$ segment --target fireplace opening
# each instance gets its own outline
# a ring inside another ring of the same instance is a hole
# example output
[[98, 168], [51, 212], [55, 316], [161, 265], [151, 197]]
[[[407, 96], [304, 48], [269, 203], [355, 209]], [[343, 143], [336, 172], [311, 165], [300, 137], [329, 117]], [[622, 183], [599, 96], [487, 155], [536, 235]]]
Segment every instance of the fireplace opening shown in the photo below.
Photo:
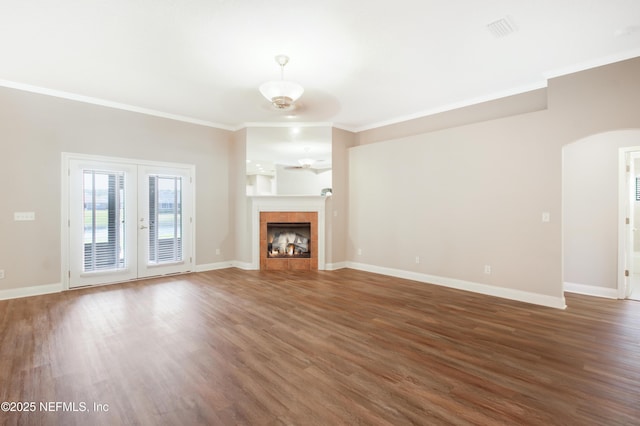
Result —
[[300, 223], [267, 223], [267, 258], [311, 258], [311, 222], [302, 222]]

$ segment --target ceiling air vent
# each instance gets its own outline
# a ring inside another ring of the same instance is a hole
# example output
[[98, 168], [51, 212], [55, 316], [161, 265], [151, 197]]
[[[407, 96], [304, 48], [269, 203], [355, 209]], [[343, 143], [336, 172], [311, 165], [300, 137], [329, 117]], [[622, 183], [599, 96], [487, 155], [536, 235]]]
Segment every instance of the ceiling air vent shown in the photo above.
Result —
[[508, 16], [495, 21], [488, 24], [487, 27], [489, 31], [494, 37], [499, 38], [505, 37], [515, 32], [517, 28], [510, 16]]

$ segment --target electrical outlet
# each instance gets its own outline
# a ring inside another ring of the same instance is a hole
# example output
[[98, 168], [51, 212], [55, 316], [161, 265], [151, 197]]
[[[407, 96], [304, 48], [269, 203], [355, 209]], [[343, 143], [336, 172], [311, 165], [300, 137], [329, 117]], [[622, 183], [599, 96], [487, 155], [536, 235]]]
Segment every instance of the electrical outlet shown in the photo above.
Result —
[[360, 248], [357, 249], [357, 254], [360, 255], [362, 255], [362, 249]]
[[549, 222], [550, 222], [550, 213], [548, 212], [543, 212], [542, 215], [542, 222], [546, 223]]
[[484, 268], [484, 273], [488, 275], [489, 274], [491, 274], [491, 266], [489, 265], [485, 265]]
[[4, 270], [0, 270], [0, 279], [4, 279], [5, 278], [5, 274]]
[[31, 221], [35, 220], [35, 213], [33, 212], [14, 212], [14, 221]]
[[415, 258], [415, 263], [418, 264], [420, 263], [420, 258], [421, 257], [417, 256]]
[[215, 250], [215, 254], [218, 255], [222, 254], [221, 253], [221, 248], [220, 250], [219, 248]]

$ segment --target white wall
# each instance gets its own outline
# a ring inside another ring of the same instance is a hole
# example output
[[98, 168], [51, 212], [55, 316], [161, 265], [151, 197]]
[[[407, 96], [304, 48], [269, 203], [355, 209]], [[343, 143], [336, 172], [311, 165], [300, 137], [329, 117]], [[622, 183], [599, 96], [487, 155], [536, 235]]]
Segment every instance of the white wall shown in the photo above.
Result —
[[256, 195], [260, 196], [267, 195], [275, 195], [275, 177], [269, 176], [254, 174], [256, 175], [247, 175], [246, 179], [247, 181], [247, 190], [246, 195], [251, 196]]
[[321, 195], [321, 189], [332, 187], [332, 173], [330, 169], [322, 172], [316, 173], [312, 171], [299, 169], [295, 170], [288, 170], [285, 166], [276, 165], [276, 195]]

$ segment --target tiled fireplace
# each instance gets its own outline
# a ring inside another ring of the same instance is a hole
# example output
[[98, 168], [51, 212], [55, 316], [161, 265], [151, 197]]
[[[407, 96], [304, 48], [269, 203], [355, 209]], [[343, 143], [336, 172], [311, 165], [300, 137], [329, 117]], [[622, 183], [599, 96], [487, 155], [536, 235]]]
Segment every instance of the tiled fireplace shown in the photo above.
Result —
[[260, 269], [267, 270], [318, 270], [318, 253], [318, 225], [317, 212], [260, 212]]
[[326, 198], [318, 196], [255, 196], [251, 198], [253, 245], [252, 250], [254, 268], [264, 270], [323, 270], [325, 266], [325, 218], [324, 214]]

